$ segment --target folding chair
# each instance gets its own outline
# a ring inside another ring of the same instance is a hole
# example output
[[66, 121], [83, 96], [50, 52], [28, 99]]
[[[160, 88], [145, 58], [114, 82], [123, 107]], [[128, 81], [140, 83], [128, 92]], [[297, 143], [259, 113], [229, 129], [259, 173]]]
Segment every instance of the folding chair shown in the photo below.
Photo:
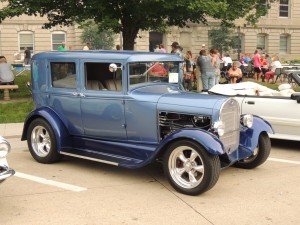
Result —
[[279, 78], [280, 82], [282, 82], [282, 79], [283, 81], [281, 74], [282, 76], [282, 71], [281, 73], [282, 69], [283, 68], [276, 68], [275, 73], [276, 78], [275, 79], [275, 84]]
[[249, 63], [247, 67], [245, 68], [246, 70], [247, 78], [253, 78], [254, 76], [253, 68], [252, 64]]
[[300, 73], [292, 73], [288, 74], [288, 82], [291, 86], [293, 88], [299, 86], [300, 86]]

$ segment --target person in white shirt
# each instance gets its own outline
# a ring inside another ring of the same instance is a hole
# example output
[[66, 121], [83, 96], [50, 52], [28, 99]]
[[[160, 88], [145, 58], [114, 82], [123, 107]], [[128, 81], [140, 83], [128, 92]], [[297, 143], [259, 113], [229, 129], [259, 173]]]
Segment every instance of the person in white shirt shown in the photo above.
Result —
[[271, 79], [273, 84], [274, 82], [274, 78], [276, 69], [279, 68], [283, 68], [281, 62], [280, 64], [279, 58], [280, 57], [276, 56], [272, 58], [271, 69], [270, 71], [266, 72], [265, 77], [266, 75], [266, 79], [268, 82], [268, 84]]
[[4, 56], [0, 56], [0, 84], [8, 84], [12, 83], [13, 85], [15, 77], [11, 69], [11, 64], [7, 63], [6, 58]]
[[229, 54], [226, 54], [222, 59], [222, 60], [224, 64], [225, 69], [226, 67], [226, 70], [229, 70], [232, 65], [233, 62]]
[[90, 50], [91, 46], [90, 42], [88, 42], [87, 41], [86, 46], [83, 47], [83, 50]]
[[159, 45], [156, 45], [154, 51], [155, 52], [160, 52], [160, 50]]

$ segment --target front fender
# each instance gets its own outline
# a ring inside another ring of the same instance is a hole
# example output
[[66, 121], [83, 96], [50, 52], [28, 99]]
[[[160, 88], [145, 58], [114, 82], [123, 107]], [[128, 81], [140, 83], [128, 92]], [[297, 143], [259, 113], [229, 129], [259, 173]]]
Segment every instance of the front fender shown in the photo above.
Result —
[[253, 126], [250, 128], [245, 127], [241, 125], [240, 134], [240, 144], [238, 150], [233, 152], [229, 156], [231, 162], [234, 162], [238, 160], [244, 159], [252, 155], [258, 144], [260, 134], [263, 132], [266, 132], [271, 134], [275, 133], [272, 127], [269, 122], [268, 122], [262, 118], [254, 115], [253, 120]]
[[216, 155], [220, 155], [225, 153], [225, 151], [223, 143], [215, 136], [209, 132], [205, 130], [201, 130], [196, 128], [186, 128], [178, 130], [177, 130], [165, 138], [160, 144], [157, 149], [157, 153], [158, 152], [162, 149], [169, 143], [177, 139], [191, 139], [197, 142], [202, 146], [210, 153]]
[[52, 128], [54, 132], [57, 142], [57, 147], [59, 151], [63, 148], [71, 148], [71, 140], [68, 132], [65, 126], [57, 114], [51, 109], [47, 107], [43, 107], [33, 111], [28, 115], [25, 121], [21, 138], [22, 141], [27, 140], [27, 135], [29, 126], [32, 121], [38, 118], [42, 118], [48, 122]]
[[259, 136], [261, 133], [262, 132], [266, 132], [272, 134], [274, 134], [274, 131], [270, 123], [258, 116], [253, 116], [253, 126], [250, 128], [245, 127], [241, 125], [240, 138], [240, 145], [242, 145], [244, 147], [251, 149], [252, 151], [256, 148], [258, 144]]

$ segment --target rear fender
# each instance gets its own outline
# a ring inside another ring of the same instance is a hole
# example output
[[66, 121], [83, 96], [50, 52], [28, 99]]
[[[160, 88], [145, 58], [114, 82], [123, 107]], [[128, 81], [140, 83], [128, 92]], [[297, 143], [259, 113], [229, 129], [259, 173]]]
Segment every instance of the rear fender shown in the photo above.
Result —
[[57, 146], [58, 150], [62, 149], [63, 148], [70, 148], [71, 146], [71, 141], [70, 136], [65, 126], [61, 120], [58, 116], [54, 111], [47, 107], [43, 107], [33, 111], [28, 115], [25, 121], [21, 138], [22, 141], [27, 140], [27, 135], [28, 129], [32, 121], [38, 118], [42, 118], [49, 123], [53, 130], [57, 141]]

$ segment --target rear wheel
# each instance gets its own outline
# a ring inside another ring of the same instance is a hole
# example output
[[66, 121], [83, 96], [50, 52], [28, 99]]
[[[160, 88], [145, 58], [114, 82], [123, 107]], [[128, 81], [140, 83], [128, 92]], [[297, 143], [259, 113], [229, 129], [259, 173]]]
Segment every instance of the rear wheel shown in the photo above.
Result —
[[239, 161], [234, 164], [235, 167], [247, 169], [252, 169], [262, 164], [266, 161], [270, 154], [271, 146], [270, 138], [266, 132], [262, 133], [261, 133], [259, 137], [259, 142], [257, 148], [256, 148], [251, 156]]
[[37, 161], [41, 163], [46, 163], [44, 164], [52, 163], [58, 161], [61, 157], [57, 150], [57, 141], [54, 134], [53, 130], [49, 123], [44, 120], [39, 118], [40, 119], [37, 119], [33, 120], [29, 126], [27, 134], [27, 139], [29, 150], [33, 158]]
[[163, 165], [165, 174], [169, 181], [172, 186], [179, 192], [189, 195], [197, 195], [202, 193], [208, 190], [213, 187], [216, 183], [219, 177], [220, 171], [220, 161], [218, 155], [213, 155], [207, 152], [203, 147], [196, 143], [192, 141], [188, 140], [180, 140], [170, 145], [165, 154], [164, 159]]

